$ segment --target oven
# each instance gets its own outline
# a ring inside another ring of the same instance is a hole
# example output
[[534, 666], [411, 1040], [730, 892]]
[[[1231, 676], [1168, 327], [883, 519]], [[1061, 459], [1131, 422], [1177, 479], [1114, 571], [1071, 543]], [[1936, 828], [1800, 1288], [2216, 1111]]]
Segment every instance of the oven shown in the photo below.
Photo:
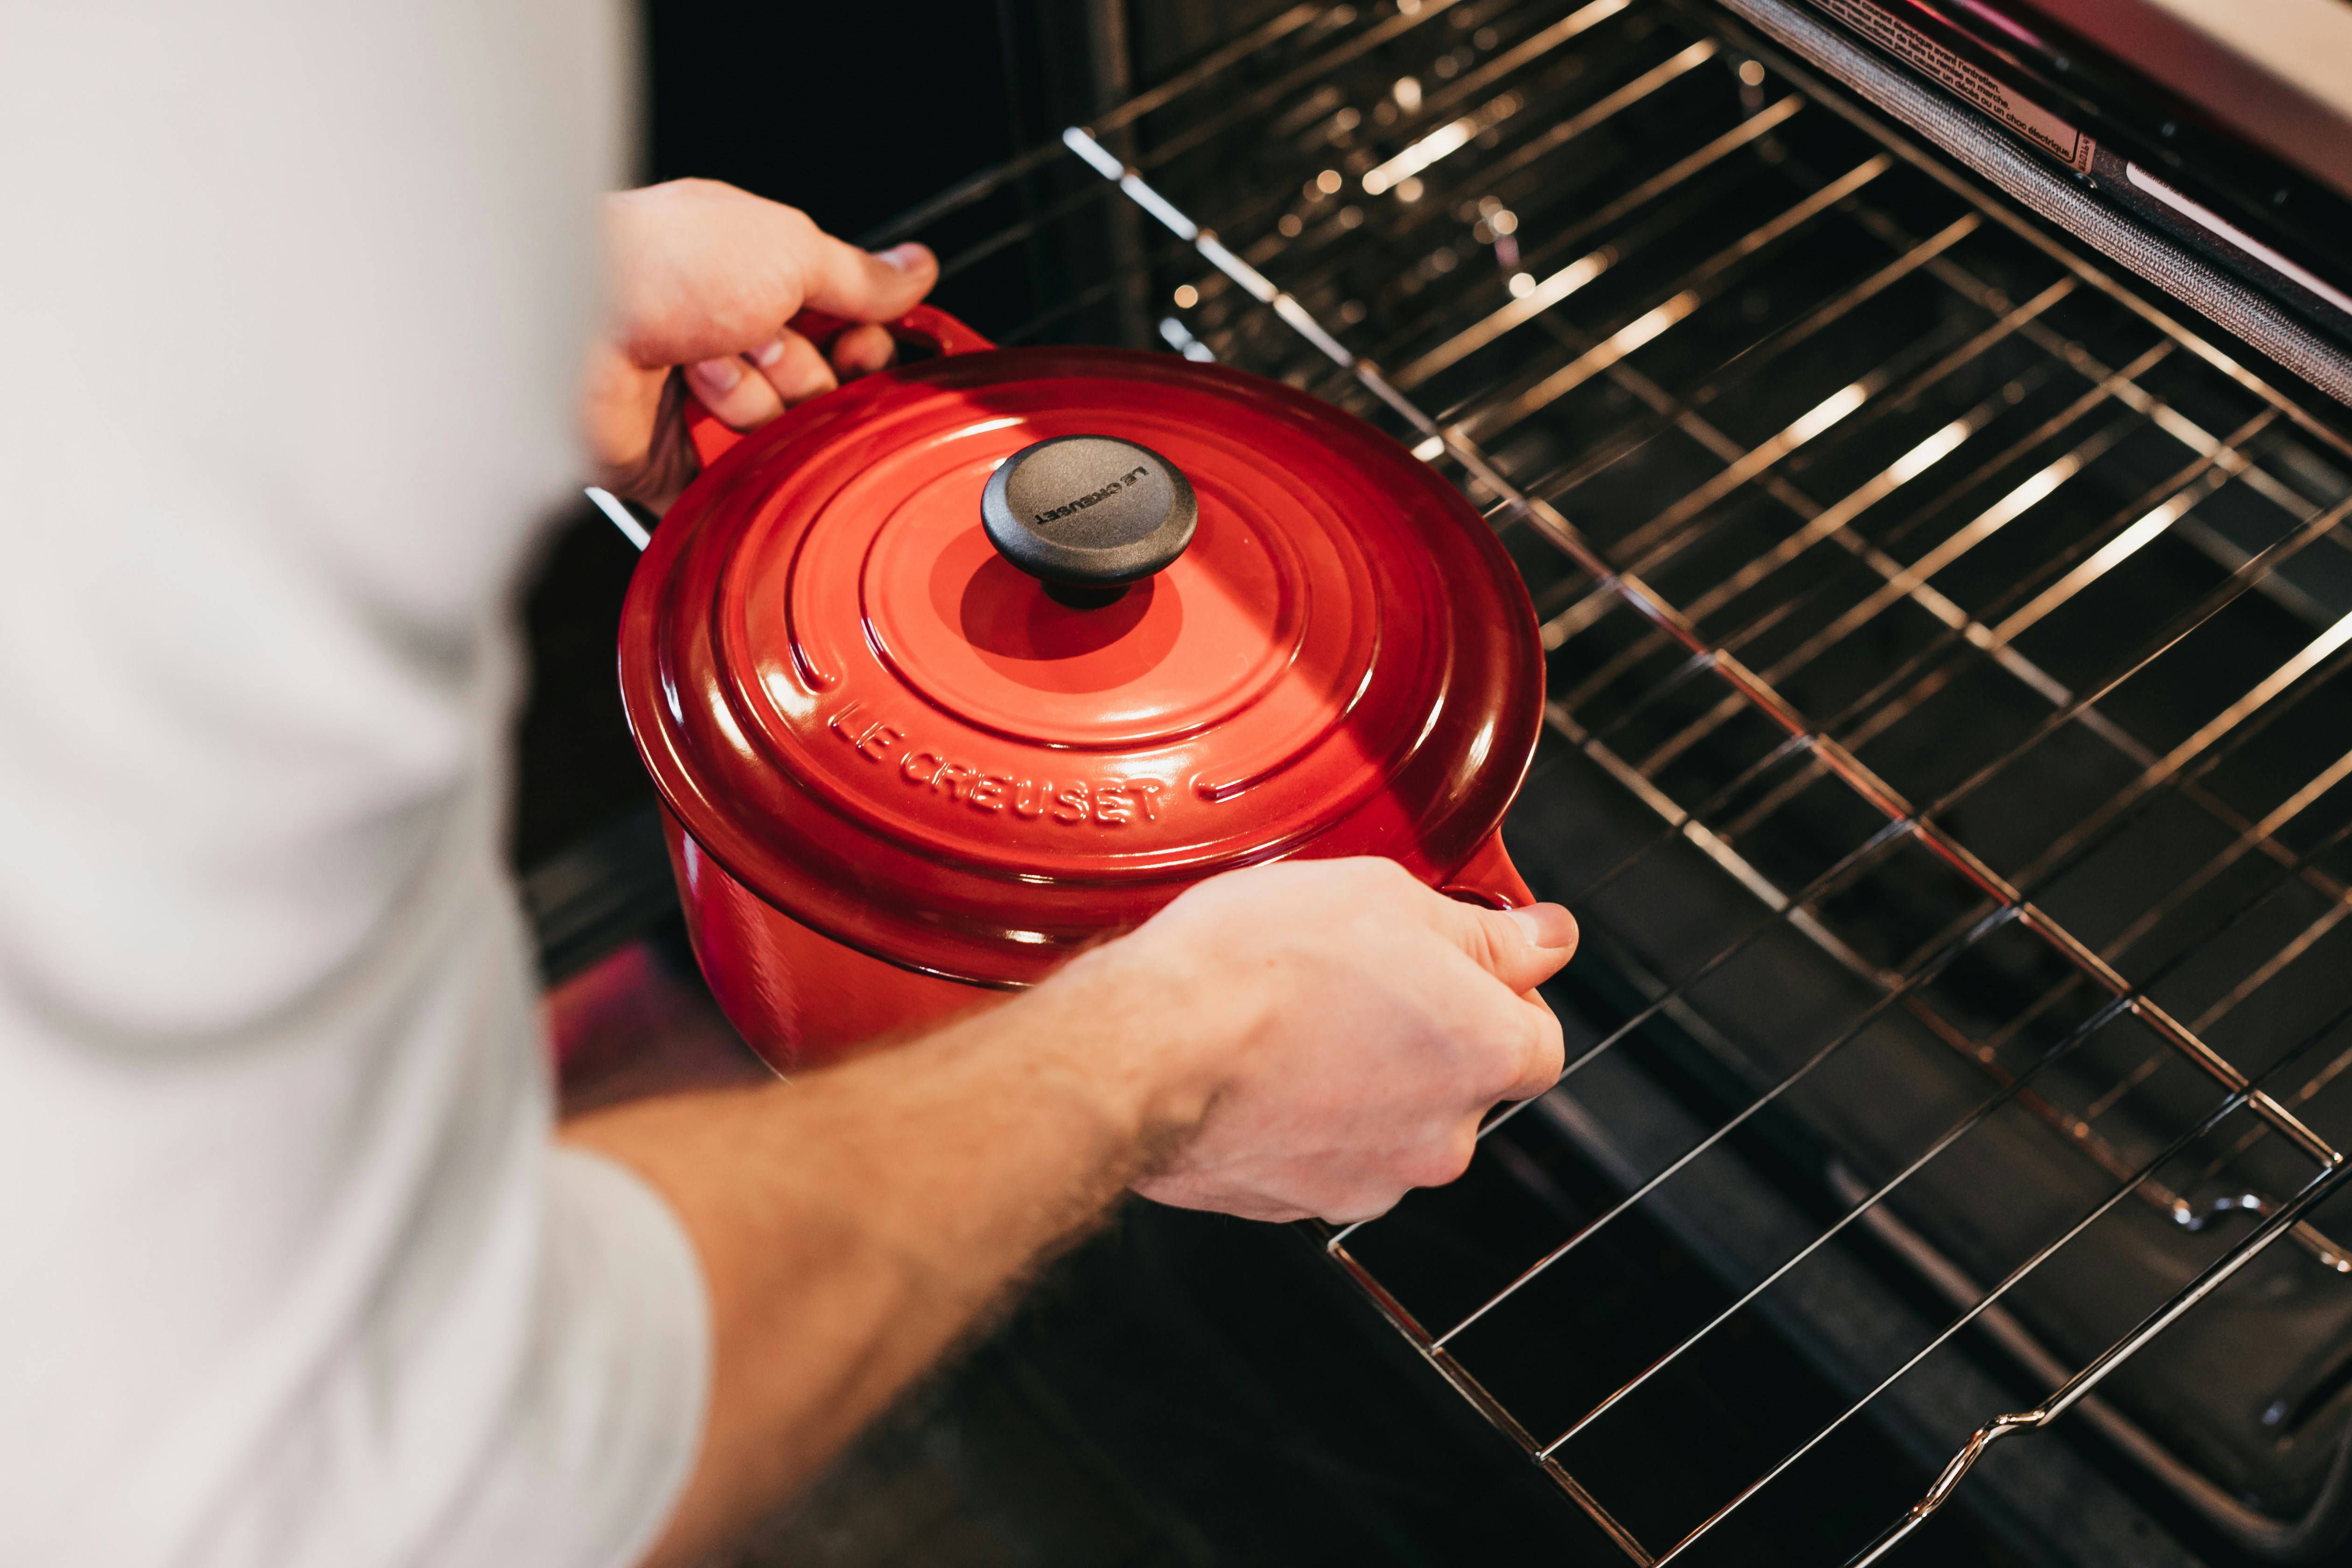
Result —
[[1311, 1242], [1415, 1360], [1383, 1374], [1451, 1388], [1549, 1490], [1565, 1562], [1903, 1562], [1941, 1509], [1967, 1510], [2022, 1561], [2085, 1564], [2319, 1561], [2352, 1522], [2352, 254], [2327, 146], [2199, 105], [2053, 14], [1987, 0], [1318, 0], [1288, 7], [1085, 8], [1117, 106], [947, 190], [864, 240], [926, 239], [943, 258], [942, 299], [1000, 342], [1124, 340], [1282, 378], [1379, 424], [1480, 504], [1527, 579], [1548, 650], [1548, 736], [1505, 836], [1529, 884], [1578, 910], [1585, 947], [1549, 993], [1570, 1040], [1559, 1086], [1490, 1118], [1466, 1178]]

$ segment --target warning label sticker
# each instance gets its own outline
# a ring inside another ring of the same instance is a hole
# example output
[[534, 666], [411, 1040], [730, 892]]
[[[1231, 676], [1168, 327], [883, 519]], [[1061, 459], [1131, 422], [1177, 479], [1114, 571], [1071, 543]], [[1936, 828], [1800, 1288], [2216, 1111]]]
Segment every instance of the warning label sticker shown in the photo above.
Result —
[[2090, 170], [2095, 142], [2092, 138], [1922, 32], [1864, 0], [1811, 0], [1815, 5], [2034, 144], [2084, 173]]

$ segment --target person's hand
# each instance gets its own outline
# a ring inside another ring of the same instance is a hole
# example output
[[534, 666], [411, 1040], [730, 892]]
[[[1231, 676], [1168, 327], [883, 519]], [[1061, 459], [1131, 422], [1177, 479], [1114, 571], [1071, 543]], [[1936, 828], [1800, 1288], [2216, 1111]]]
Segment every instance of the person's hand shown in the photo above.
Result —
[[1533, 990], [1572, 956], [1578, 926], [1565, 908], [1548, 904], [1506, 912], [1475, 908], [1430, 890], [1390, 860], [1280, 861], [1199, 884], [1131, 934], [1080, 958], [1066, 973], [1097, 969], [1130, 1006], [1165, 1010], [1170, 1140], [1135, 1190], [1160, 1202], [1256, 1218], [1357, 1220], [1387, 1211], [1409, 1188], [1450, 1183], [1468, 1165], [1480, 1117], [1498, 1102], [1539, 1094], [1555, 1080], [1563, 1062], [1561, 1027]]
[[907, 244], [873, 256], [822, 232], [803, 213], [714, 181], [681, 180], [608, 196], [604, 215], [611, 300], [606, 329], [591, 349], [583, 395], [583, 427], [601, 485], [662, 510], [697, 472], [684, 430], [685, 386], [733, 428], [749, 430], [848, 378], [888, 365], [894, 346], [883, 327], [859, 325], [841, 333], [828, 357], [784, 324], [805, 306], [868, 324], [901, 316], [923, 298], [938, 277], [936, 258], [921, 245]]
[[648, 1564], [701, 1563], [812, 1476], [1049, 1255], [1095, 1225], [1129, 1184], [1153, 1199], [1267, 1219], [1362, 1219], [1384, 1211], [1409, 1187], [1449, 1182], [1467, 1164], [1479, 1116], [1497, 1101], [1542, 1092], [1561, 1068], [1561, 1030], [1531, 989], [1570, 958], [1576, 924], [1556, 905], [1502, 914], [1453, 902], [1382, 859], [1273, 863], [1202, 881], [1129, 935], [1087, 951], [1033, 989], [887, 1048], [779, 1084], [644, 1100], [570, 1122], [569, 1141], [628, 1164], [657, 1190], [697, 1248], [711, 1325], [710, 1398], [695, 1469]]

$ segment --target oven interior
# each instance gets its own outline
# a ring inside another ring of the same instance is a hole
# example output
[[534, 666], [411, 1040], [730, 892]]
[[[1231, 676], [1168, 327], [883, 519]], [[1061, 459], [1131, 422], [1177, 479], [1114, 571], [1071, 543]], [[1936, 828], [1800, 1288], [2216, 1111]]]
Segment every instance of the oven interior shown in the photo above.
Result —
[[[926, 239], [945, 263], [940, 299], [1001, 342], [1125, 340], [1284, 378], [1387, 428], [1478, 501], [1526, 575], [1549, 658], [1548, 736], [1505, 834], [1530, 885], [1578, 910], [1585, 946], [1549, 994], [1570, 1033], [1570, 1072], [1546, 1097], [1496, 1111], [1465, 1180], [1312, 1242], [1400, 1354], [1361, 1375], [1453, 1387], [1472, 1468], [1520, 1466], [1550, 1509], [1534, 1536], [1570, 1563], [1945, 1561], [1951, 1531], [1906, 1534], [1946, 1496], [2011, 1560], [2076, 1563], [2311, 1561], [2335, 1549], [2352, 1509], [2352, 1202], [2336, 1182], [2352, 1126], [2352, 416], [2206, 320], [2007, 200], [1765, 27], [1698, 0], [1383, 0], [1157, 16], [1116, 108], [949, 189], [865, 240]], [[534, 891], [567, 942], [627, 900], [572, 897], [559, 878]], [[1474, 1506], [1502, 1515], [1532, 1506], [1517, 1479]], [[606, 860], [644, 859], [642, 831], [623, 830]], [[1184, 1296], [1176, 1265], [1134, 1290]]]

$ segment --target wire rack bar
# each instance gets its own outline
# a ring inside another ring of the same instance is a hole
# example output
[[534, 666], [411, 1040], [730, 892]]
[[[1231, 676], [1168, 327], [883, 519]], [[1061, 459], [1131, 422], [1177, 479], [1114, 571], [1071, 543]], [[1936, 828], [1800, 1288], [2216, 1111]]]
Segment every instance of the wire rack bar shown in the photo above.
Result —
[[[2211, 1517], [2228, 1521], [2236, 1533], [2279, 1561], [2294, 1561], [2316, 1537], [2310, 1526], [2324, 1516], [2324, 1507], [2305, 1521], [2287, 1524], [2263, 1515], [2206, 1477], [2098, 1393], [2089, 1391], [2074, 1406], [2108, 1439]], [[1982, 1293], [1970, 1279], [1920, 1235], [1885, 1209], [1873, 1209], [1866, 1219], [1875, 1237], [1896, 1251], [1958, 1309], [1974, 1304]], [[1995, 1304], [1980, 1314], [1977, 1324], [2032, 1375], [2053, 1389], [2064, 1385], [2072, 1373], [2009, 1309]], [[1833, 1170], [1832, 1178], [1842, 1187], [1853, 1184], [1850, 1176]], [[2352, 1447], [2341, 1448], [2334, 1470], [2342, 1471]], [[2352, 1429], [2339, 1442], [2352, 1446]]]
[[[1589, 1222], [1433, 1342], [1442, 1347], [1521, 1290], [1524, 1287], [1587, 1242], [1599, 1232], [1813, 1072], [1841, 1048], [1857, 1038], [1892, 1005], [1905, 1000], [1976, 942], [2021, 911], [2021, 906], [2012, 905], [1998, 909], [1992, 916], [1980, 919], [1937, 956], [1894, 979], [1878, 1004], [1864, 1012], [1786, 1078], [1781, 1079], [1679, 1159]], [[1740, 939], [1711, 957], [1567, 1065], [1560, 1078], [1564, 1080], [1663, 1011], [1777, 923], [1767, 920], [1754, 923]], [[1799, 894], [1785, 897], [1766, 885], [1759, 894], [1780, 915], [1821, 895], [1833, 881], [1851, 874], [1856, 863], [1899, 841], [1902, 824], [1892, 824]], [[1870, 1201], [1883, 1197], [1995, 1109], [2023, 1091], [2030, 1080], [2054, 1057], [2049, 1057], [2015, 1079], [1951, 1130]], [[2121, 991], [2108, 1005], [2093, 1016], [2096, 1027], [2132, 1006], [2136, 997], [2144, 1002], [2146, 991], [2164, 979], [2195, 951], [2189, 947], [2158, 968], [2141, 985]], [[2288, 959], [2274, 958], [2256, 974], [2266, 978], [2352, 910], [2352, 904], [2340, 900], [2284, 950]], [[2244, 1087], [2230, 1067], [2215, 1058], [2199, 1064], [2233, 1091]], [[1650, 1375], [1647, 1372], [1558, 1441], [1571, 1436]], [[2259, 979], [2251, 976], [2224, 1000], [2231, 1004], [2257, 987]], [[1797, 1259], [1809, 1255], [1848, 1222], [1843, 1218]], [[1696, 1336], [1650, 1370], [1654, 1373], [1689, 1347]], [[2110, 1106], [2136, 1079], [2126, 1078], [2106, 1103]], [[2136, 1075], [2143, 1079], [2162, 1058], [2153, 1058]], [[1742, 868], [1742, 879], [1753, 884], [1762, 880]], [[2217, 1019], [2227, 1006], [2217, 1005], [2205, 1017]], [[2071, 1037], [2057, 1048], [2062, 1051], [2084, 1037]], [[1498, 1117], [1482, 1131], [1482, 1136], [1506, 1119]], [[2086, 1114], [2076, 1126], [2086, 1126], [2095, 1114]], [[2168, 1193], [2161, 1200], [2168, 1207], [2173, 1200]], [[2305, 1145], [2317, 1158], [2328, 1156]], [[1717, 848], [1718, 858], [1729, 851]]]
[[1868, 1191], [1846, 1214], [1707, 1321], [1578, 1418], [1540, 1450], [1549, 1458], [1616, 1407], [1706, 1338], [1738, 1314], [1857, 1220], [1862, 1219], [1933, 1160], [2021, 1094], [2044, 1070], [2125, 1012], [2125, 1003], [2117, 998], [2092, 1014], [2000, 1091], [1983, 1100], [1950, 1126], [1912, 1161], [1877, 1188]]
[[[1886, 1198], [1971, 1130], [2025, 1092], [2034, 1079], [2126, 1011], [2126, 998], [2116, 998], [2086, 1016], [1997, 1093], [1984, 1100], [1943, 1132], [1916, 1158], [1874, 1189], [1862, 1188], [1846, 1214], [1707, 1321], [1594, 1406], [1538, 1451], [1547, 1459], [1751, 1304], [1856, 1220], [1871, 1220]], [[2275, 1076], [2331, 1033], [2352, 1011], [2348, 1006], [2310, 1035], [2266, 1076]], [[2163, 1161], [2131, 1171], [2116, 1171], [2123, 1179], [2122, 1192], [2144, 1190]], [[2201, 1221], [2187, 1213], [2187, 1205], [2167, 1194], [2165, 1198], [2188, 1228], [2198, 1228]], [[2140, 1072], [2126, 1079], [2112, 1098], [2146, 1075], [2147, 1067], [2165, 1058], [2152, 1056]], [[2234, 1093], [2220, 1109], [2222, 1115], [2242, 1104], [2247, 1096]], [[2257, 1201], [2232, 1205], [2267, 1214], [2274, 1207]], [[1969, 1305], [1990, 1309], [1994, 1297], [1979, 1292]], [[1464, 1326], [1498, 1304], [1499, 1298], [1482, 1306]], [[1458, 1328], [1433, 1342], [1441, 1347], [1459, 1331]]]
[[[2022, 1415], [2002, 1415], [1976, 1433], [1897, 1529], [1906, 1534], [1943, 1505], [1992, 1439], [2016, 1431], [2047, 1426], [2137, 1351], [2292, 1228], [2294, 1222], [2332, 1191], [2345, 1172], [2339, 1156], [2324, 1163], [2306, 1184], [2250, 1237], [2207, 1268], [2194, 1282], [2110, 1346], [2042, 1405]], [[1654, 1561], [1662, 1566], [1679, 1556], [1990, 1309], [2048, 1259], [2125, 1200], [2136, 1186], [2262, 1092], [2250, 1089], [2234, 1092], [2139, 1168], [2133, 1182], [2125, 1184], [2017, 1267], [1865, 1394], [1713, 1513]], [[1901, 1537], [1868, 1550], [1859, 1563], [1873, 1562]]]
[[[2284, 1237], [2340, 1185], [2347, 1171], [2339, 1162], [2320, 1171], [2249, 1238], [2213, 1262], [2188, 1287], [2031, 1411], [2003, 1415], [1974, 1433], [1927, 1492], [1894, 1527], [1853, 1560], [1850, 1568], [1866, 1568], [1878, 1562], [1943, 1507], [1992, 1443], [2021, 1432], [2042, 1429], [2087, 1396], [2117, 1368]], [[1998, 1289], [1962, 1315], [1961, 1323], [1981, 1317], [1998, 1297]], [[1671, 1552], [1654, 1561], [1664, 1563], [1678, 1552]]]

